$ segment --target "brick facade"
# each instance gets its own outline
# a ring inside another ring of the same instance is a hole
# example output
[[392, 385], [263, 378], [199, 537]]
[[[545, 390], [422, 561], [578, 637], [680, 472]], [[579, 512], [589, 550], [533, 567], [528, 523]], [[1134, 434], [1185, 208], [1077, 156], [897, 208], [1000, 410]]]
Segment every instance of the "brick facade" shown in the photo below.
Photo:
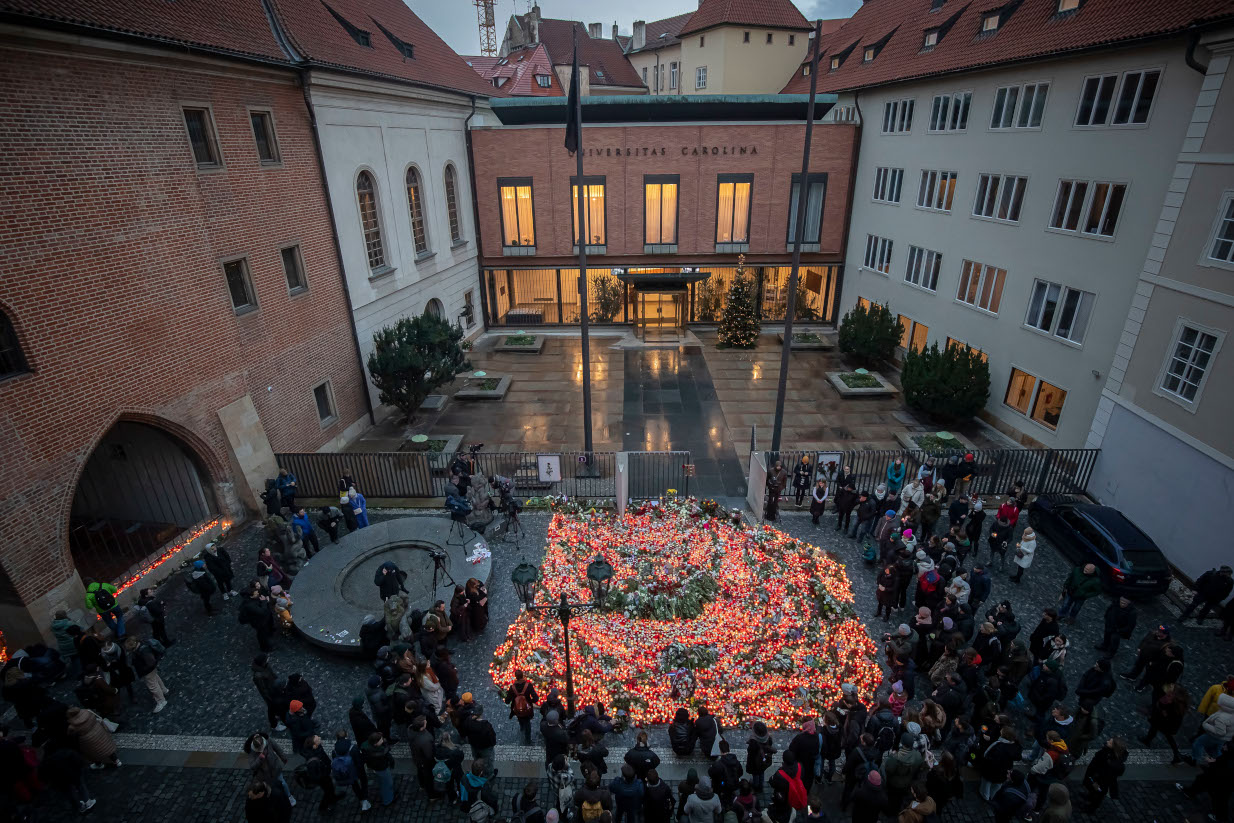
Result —
[[[718, 173], [752, 173], [754, 177], [748, 261], [785, 260], [791, 175], [800, 172], [804, 129], [801, 123], [687, 125], [599, 126], [584, 129], [584, 174], [605, 176], [607, 207], [607, 254], [589, 258], [589, 265], [638, 264], [643, 254], [644, 174], [679, 174], [678, 251], [672, 258], [680, 264], [733, 260], [736, 256], [715, 254], [715, 231]], [[484, 264], [528, 266], [568, 262], [573, 250], [571, 188], [576, 162], [563, 148], [563, 127], [475, 129], [472, 140]], [[807, 262], [842, 260], [856, 136], [853, 124], [817, 124], [813, 132], [810, 172], [828, 174], [820, 252], [802, 255]], [[503, 257], [498, 177], [532, 177], [537, 254], [533, 257]]]
[[[230, 483], [239, 484], [217, 410], [250, 394], [274, 451], [317, 450], [367, 413], [349, 313], [305, 102], [294, 73], [170, 55], [148, 58], [120, 47], [63, 46], [10, 39], [0, 43], [0, 305], [15, 324], [32, 372], [0, 383], [0, 534], [4, 534], [0, 563], [24, 604], [45, 596], [75, 576], [65, 534], [76, 481], [95, 444], [119, 418], [153, 423], [178, 436], [197, 454], [224, 505]], [[200, 172], [194, 163], [180, 106], [186, 103], [210, 105], [225, 166]], [[246, 255], [259, 308], [238, 316], [232, 308], [220, 261]], [[271, 109], [282, 163], [274, 168], [260, 165], [247, 107]], [[308, 280], [308, 291], [290, 296], [279, 249], [299, 243]], [[337, 413], [332, 426], [320, 425], [311, 389], [330, 379]]]

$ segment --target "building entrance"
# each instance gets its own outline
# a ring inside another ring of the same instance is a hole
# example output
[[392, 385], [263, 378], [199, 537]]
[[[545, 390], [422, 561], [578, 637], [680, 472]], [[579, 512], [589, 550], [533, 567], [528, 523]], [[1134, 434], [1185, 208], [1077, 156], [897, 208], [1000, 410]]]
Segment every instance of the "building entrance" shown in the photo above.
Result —
[[678, 339], [684, 327], [688, 304], [686, 288], [681, 289], [648, 291], [638, 290], [635, 294], [635, 323], [636, 335], [642, 340], [674, 340]]

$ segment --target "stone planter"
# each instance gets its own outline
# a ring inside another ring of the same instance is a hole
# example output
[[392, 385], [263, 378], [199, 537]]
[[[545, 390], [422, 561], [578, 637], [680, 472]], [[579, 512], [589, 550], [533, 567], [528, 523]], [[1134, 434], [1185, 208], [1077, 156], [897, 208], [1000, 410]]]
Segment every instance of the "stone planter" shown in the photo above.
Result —
[[[792, 348], [794, 352], [801, 351], [829, 351], [835, 348], [834, 336], [820, 331], [814, 332], [794, 332], [794, 340]], [[799, 334], [803, 333], [816, 335], [819, 339], [804, 341], [797, 339]], [[777, 334], [777, 341], [782, 345], [784, 344], [784, 336], [781, 332]]]
[[410, 453], [421, 453], [426, 455], [430, 468], [436, 472], [446, 470], [459, 450], [463, 441], [464, 435], [460, 434], [427, 434], [428, 440], [444, 440], [445, 442], [440, 451], [432, 451], [428, 449], [420, 449], [409, 439], [400, 447], [400, 451]]
[[826, 372], [829, 381], [842, 397], [867, 397], [888, 396], [898, 394], [900, 390], [876, 372], [869, 372], [869, 375], [876, 379], [880, 385], [874, 387], [856, 388], [851, 388], [842, 380], [841, 375], [849, 372]]
[[426, 396], [424, 400], [418, 408], [423, 411], [435, 411], [443, 409], [448, 399], [447, 395], [437, 394], [431, 394]]
[[[547, 339], [546, 335], [537, 334], [533, 335], [502, 335], [493, 350], [497, 352], [522, 352], [536, 354], [540, 353]], [[508, 340], [514, 337], [530, 337], [534, 339], [531, 343], [521, 344], [509, 343]]]
[[[922, 447], [915, 442], [912, 437], [927, 434], [933, 434], [933, 432], [896, 432], [896, 438], [900, 445], [906, 449], [913, 451], [922, 450]], [[974, 451], [976, 448], [972, 441], [962, 435], [955, 432], [950, 432], [953, 436], [954, 449], [961, 451]]]
[[[455, 400], [502, 400], [508, 391], [511, 384], [512, 378], [508, 375], [489, 375], [481, 378], [473, 377], [466, 378], [462, 388], [455, 392], [454, 396]], [[496, 384], [486, 388], [495, 379]]]

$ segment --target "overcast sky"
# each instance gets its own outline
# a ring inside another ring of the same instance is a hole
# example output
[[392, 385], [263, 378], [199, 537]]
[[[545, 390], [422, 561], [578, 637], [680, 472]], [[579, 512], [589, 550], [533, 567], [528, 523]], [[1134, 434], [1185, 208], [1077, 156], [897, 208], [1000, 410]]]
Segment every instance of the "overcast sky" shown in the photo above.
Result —
[[[635, 19], [654, 20], [681, 14], [697, 8], [697, 0], [626, 0], [621, 4], [601, 3], [596, 0], [540, 0], [541, 13], [543, 17], [581, 20], [585, 22], [603, 22], [606, 36], [610, 35], [613, 22], [617, 22], [621, 33], [628, 34]], [[411, 8], [459, 54], [479, 54], [479, 40], [476, 9], [473, 0], [405, 0]], [[793, 0], [808, 19], [847, 17], [860, 5], [861, 0]], [[528, 0], [498, 0], [496, 6], [498, 45], [510, 14], [525, 13], [529, 6]], [[618, 8], [620, 16], [614, 19], [613, 14]]]

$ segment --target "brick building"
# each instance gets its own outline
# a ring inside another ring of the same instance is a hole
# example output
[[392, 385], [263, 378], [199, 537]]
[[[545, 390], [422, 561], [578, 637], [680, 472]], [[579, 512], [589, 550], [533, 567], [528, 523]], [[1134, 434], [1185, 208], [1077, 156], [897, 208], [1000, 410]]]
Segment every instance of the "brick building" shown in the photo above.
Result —
[[[715, 321], [740, 255], [761, 284], [761, 311], [768, 321], [784, 318], [791, 249], [791, 209], [801, 169], [805, 96], [779, 95], [768, 98], [663, 100], [610, 98], [584, 103], [584, 184], [588, 227], [589, 315], [596, 322], [633, 323], [640, 329], [670, 332], [691, 323]], [[472, 128], [473, 158], [482, 246], [483, 292], [489, 325], [577, 324], [579, 313], [574, 185], [575, 161], [563, 148], [566, 102], [559, 98], [490, 101], [500, 126]], [[798, 317], [835, 322], [857, 130], [851, 123], [819, 123], [813, 132]], [[820, 98], [816, 118], [828, 111], [830, 99]]]
[[152, 554], [257, 506], [254, 490], [273, 468], [273, 452], [334, 448], [370, 420], [348, 304], [306, 100], [259, 3], [239, 3], [217, 22], [169, 4], [142, 1], [118, 11], [83, 2], [60, 4], [57, 21], [40, 19], [39, 4], [5, 3], [0, 36], [0, 308], [0, 500], [0, 625], [12, 646], [45, 631], [52, 610], [81, 607], [83, 577], [125, 581], [150, 564]]

